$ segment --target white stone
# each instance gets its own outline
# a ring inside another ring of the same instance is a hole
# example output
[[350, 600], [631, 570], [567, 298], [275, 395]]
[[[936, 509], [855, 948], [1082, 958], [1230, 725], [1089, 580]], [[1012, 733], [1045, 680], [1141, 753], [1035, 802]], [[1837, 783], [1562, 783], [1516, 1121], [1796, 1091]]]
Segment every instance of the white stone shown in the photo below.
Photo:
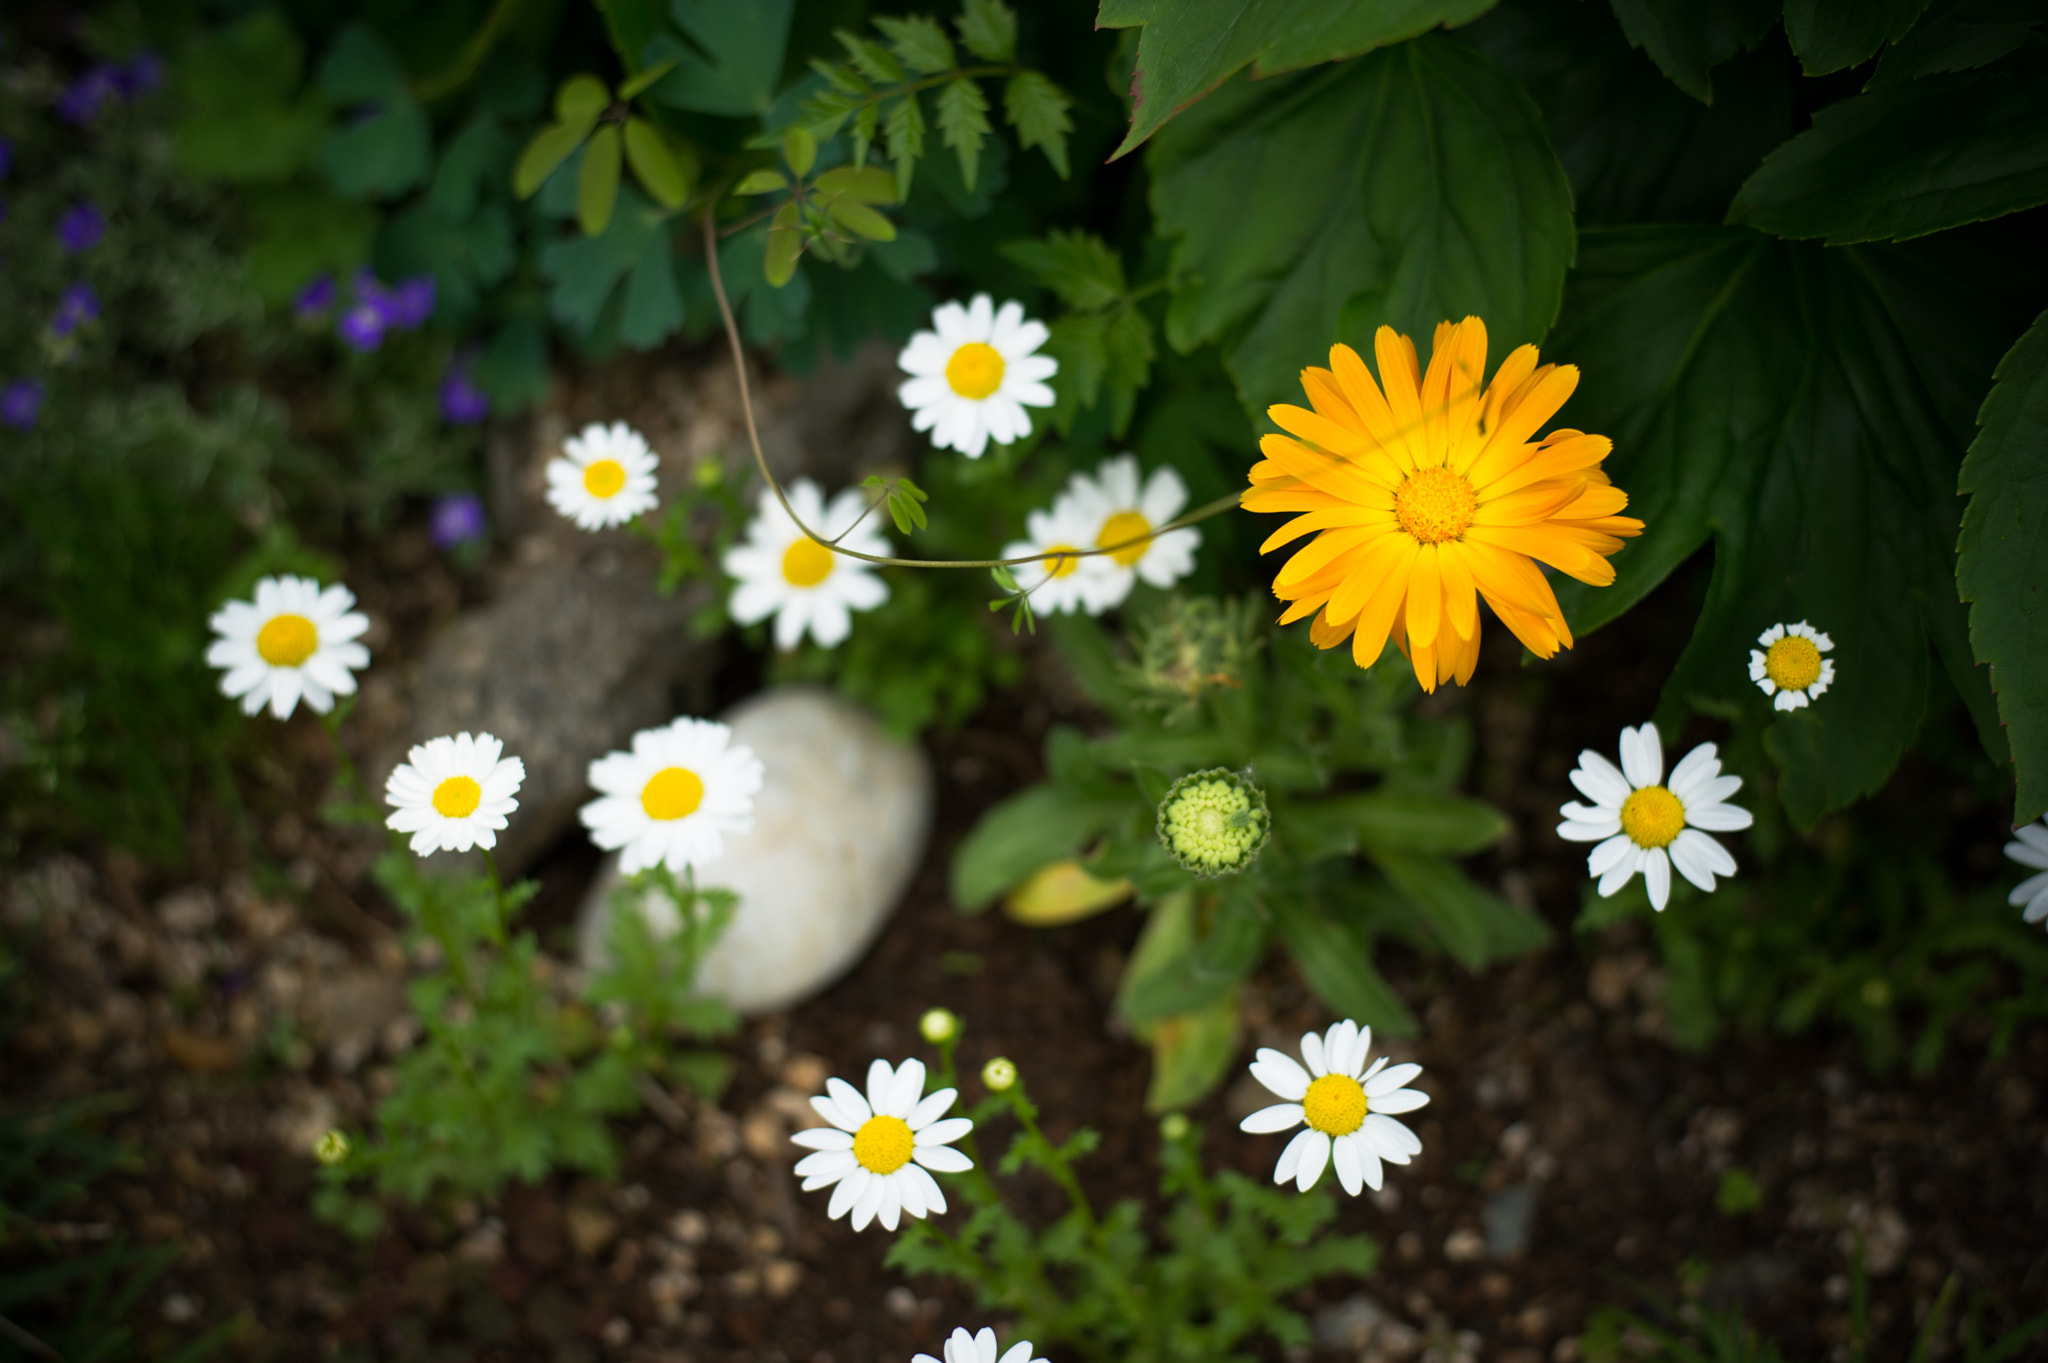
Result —
[[[896, 907], [922, 859], [930, 828], [933, 778], [923, 750], [892, 738], [872, 715], [822, 687], [794, 686], [768, 690], [743, 702], [722, 718], [733, 728], [733, 742], [753, 748], [765, 767], [751, 833], [727, 837], [722, 857], [697, 871], [698, 885], [731, 889], [741, 896], [731, 925], [701, 965], [698, 988], [749, 1016], [778, 1011], [812, 998], [853, 967]], [[610, 894], [618, 882], [617, 853], [607, 857], [581, 908], [578, 931], [578, 956], [587, 969], [604, 964]], [[674, 932], [674, 904], [656, 891], [641, 908], [657, 932]]]

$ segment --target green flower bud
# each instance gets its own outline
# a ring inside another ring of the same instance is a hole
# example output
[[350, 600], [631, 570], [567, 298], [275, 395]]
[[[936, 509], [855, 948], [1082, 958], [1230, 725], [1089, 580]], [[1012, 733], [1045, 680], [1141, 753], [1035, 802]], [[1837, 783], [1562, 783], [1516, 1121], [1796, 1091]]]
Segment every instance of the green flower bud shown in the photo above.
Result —
[[1185, 775], [1172, 785], [1158, 807], [1157, 833], [1163, 846], [1182, 867], [1203, 878], [1243, 871], [1255, 860], [1270, 834], [1270, 814], [1263, 792], [1248, 773], [1215, 768]]
[[918, 1024], [921, 1034], [929, 1044], [940, 1045], [953, 1039], [958, 1035], [960, 1028], [959, 1018], [947, 1008], [935, 1007], [924, 1013]]
[[700, 490], [709, 491], [715, 489], [722, 483], [724, 476], [723, 464], [720, 458], [713, 456], [700, 459], [692, 469], [695, 484]]
[[350, 1153], [350, 1144], [345, 1134], [338, 1129], [330, 1129], [315, 1142], [313, 1152], [316, 1159], [324, 1165], [333, 1166], [341, 1163], [347, 1159]]
[[1018, 1071], [1014, 1063], [1005, 1057], [997, 1057], [987, 1062], [982, 1069], [981, 1076], [983, 1084], [992, 1091], [1000, 1092], [1011, 1088], [1018, 1080]]
[[1185, 1139], [1189, 1133], [1191, 1125], [1187, 1117], [1179, 1112], [1168, 1113], [1161, 1121], [1160, 1128], [1162, 1136], [1169, 1141], [1179, 1141]]

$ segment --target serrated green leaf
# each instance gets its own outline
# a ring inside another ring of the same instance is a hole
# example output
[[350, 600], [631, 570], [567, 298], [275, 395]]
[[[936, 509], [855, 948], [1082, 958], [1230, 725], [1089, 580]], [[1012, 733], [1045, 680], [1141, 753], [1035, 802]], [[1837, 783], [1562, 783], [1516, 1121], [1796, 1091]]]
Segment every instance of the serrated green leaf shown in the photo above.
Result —
[[672, 209], [681, 207], [688, 197], [689, 187], [682, 170], [662, 136], [651, 124], [635, 116], [627, 120], [623, 136], [625, 156], [640, 184], [662, 206]]
[[[1322, 72], [1251, 83], [1239, 78], [1165, 129], [1149, 151], [1153, 208], [1162, 235], [1173, 237], [1176, 286], [1166, 320], [1167, 339], [1180, 351], [1217, 340], [1246, 409], [1261, 418], [1269, 404], [1298, 399], [1300, 368], [1323, 360], [1334, 340], [1366, 345], [1381, 323], [1425, 339], [1441, 320], [1480, 315], [1500, 350], [1541, 337], [1556, 312], [1574, 243], [1570, 192], [1535, 107], [1511, 76], [1489, 58], [1448, 39], [1430, 35]], [[1286, 212], [1218, 213], [1223, 203], [1286, 204]]]
[[554, 102], [556, 122], [571, 125], [586, 121], [593, 125], [598, 117], [611, 105], [611, 98], [605, 84], [596, 77], [588, 74], [578, 74], [567, 79], [557, 89]]
[[2038, 7], [2030, 0], [1951, 0], [1931, 6], [1907, 34], [1885, 49], [1866, 89], [1877, 89], [1932, 74], [1984, 67], [2018, 48], [2043, 21]]
[[1250, 63], [1254, 80], [1326, 62], [1345, 60], [1443, 26], [1459, 25], [1490, 9], [1495, 0], [1379, 0], [1371, 4], [1337, 5], [1317, 0], [1101, 0], [1096, 21], [1098, 28], [1121, 28], [1143, 24], [1132, 81], [1132, 127], [1111, 159], [1135, 149], [1166, 123]]
[[1807, 75], [1821, 75], [1860, 64], [1875, 55], [1885, 44], [1904, 35], [1927, 6], [1929, 0], [1784, 0], [1783, 16], [1786, 33]]
[[321, 165], [331, 186], [344, 197], [366, 199], [394, 197], [425, 183], [432, 166], [431, 127], [423, 111], [409, 97], [399, 97], [371, 118], [334, 130], [321, 148]]
[[2048, 42], [2038, 41], [1992, 70], [1932, 76], [1856, 96], [1818, 111], [1809, 129], [1772, 154], [1744, 185], [1729, 210], [1729, 219], [1787, 238], [1825, 237], [1830, 244], [1907, 239], [2048, 204]]
[[1395, 1036], [1413, 1036], [1419, 1029], [1416, 1019], [1372, 963], [1372, 941], [1349, 924], [1288, 897], [1276, 904], [1276, 927], [1302, 977], [1319, 999], [1336, 1014]]
[[581, 146], [595, 124], [594, 120], [573, 125], [553, 124], [539, 132], [523, 151], [514, 173], [513, 184], [515, 196], [524, 199], [534, 194], [552, 173]]
[[917, 93], [910, 93], [891, 106], [884, 122], [884, 134], [889, 156], [894, 164], [898, 200], [907, 199], [916, 162], [923, 154], [926, 124]]
[[1155, 355], [1154, 328], [1151, 319], [1134, 307], [1126, 307], [1112, 314], [1105, 338], [1105, 379], [1111, 400], [1110, 424], [1113, 435], [1121, 437], [1127, 430], [1135, 410], [1136, 395], [1146, 386]]
[[646, 46], [645, 59], [650, 62], [675, 61], [675, 69], [647, 89], [648, 98], [677, 109], [728, 116], [759, 116], [772, 104], [780, 80], [795, 0], [671, 0], [669, 16], [684, 37], [661, 33]]
[[618, 192], [622, 150], [620, 132], [616, 124], [606, 124], [591, 137], [580, 168], [577, 193], [577, 217], [580, 228], [588, 236], [601, 235], [610, 223]]
[[1644, 51], [1673, 84], [1702, 103], [1714, 102], [1711, 68], [1758, 42], [1778, 19], [1783, 0], [1610, 0], [1613, 12], [1631, 45]]
[[2015, 826], [2048, 813], [2048, 313], [2043, 314], [1999, 362], [1994, 384], [1978, 416], [1979, 431], [1962, 466], [1958, 490], [1969, 497], [1958, 542], [1957, 585], [1968, 606], [1973, 656], [1986, 665], [2017, 772]]
[[782, 173], [771, 168], [763, 168], [750, 173], [735, 186], [733, 193], [740, 195], [757, 195], [788, 190], [789, 182]]
[[1097, 312], [1121, 301], [1128, 291], [1122, 261], [1100, 237], [1086, 231], [1054, 228], [1042, 240], [1026, 239], [1001, 244], [999, 253], [1027, 269], [1073, 309]]
[[763, 277], [773, 287], [780, 288], [790, 282], [803, 247], [800, 211], [795, 203], [788, 203], [779, 208], [771, 220], [763, 263]]
[[1048, 417], [1050, 424], [1063, 435], [1070, 433], [1079, 412], [1092, 408], [1099, 399], [1107, 364], [1107, 314], [1070, 314], [1052, 321], [1044, 352], [1059, 362], [1059, 370], [1051, 383], [1057, 399]]
[[1014, 58], [1017, 32], [1017, 20], [1014, 12], [999, 0], [965, 0], [962, 11], [954, 23], [962, 44], [970, 53], [986, 62], [1008, 62]]
[[927, 75], [953, 70], [955, 64], [953, 48], [943, 29], [927, 15], [913, 15], [904, 17], [877, 16], [872, 22], [889, 40], [891, 49], [910, 71]]
[[907, 78], [904, 69], [886, 47], [872, 40], [840, 29], [834, 33], [856, 70], [877, 85], [893, 85], [903, 83]]
[[819, 195], [842, 195], [857, 202], [868, 204], [891, 204], [897, 201], [895, 176], [882, 167], [840, 167], [824, 172], [813, 183]]
[[801, 126], [791, 126], [783, 135], [781, 140], [784, 159], [792, 174], [799, 179], [807, 175], [816, 162], [818, 147], [816, 138]]
[[1657, 717], [1670, 733], [1690, 700], [1771, 714], [1745, 669], [1757, 635], [1774, 622], [1807, 620], [1836, 639], [1841, 660], [1834, 686], [1813, 707], [1775, 721], [1773, 750], [1789, 763], [1781, 794], [1801, 827], [1880, 786], [1915, 733], [1926, 705], [1930, 638], [1988, 745], [2001, 743], [1985, 677], [1973, 662], [1952, 577], [1959, 505], [1952, 494], [1971, 419], [2000, 351], [2048, 297], [2043, 271], [1988, 232], [1957, 233], [1910, 246], [1825, 248], [1787, 244], [1741, 229], [1670, 227], [1608, 230], [1584, 235], [1565, 314], [1545, 353], [1580, 367], [1583, 379], [1567, 410], [1572, 425], [1612, 437], [1616, 452], [1604, 466], [1648, 529], [1613, 559], [1618, 578], [1606, 589], [1563, 583], [1558, 596], [1580, 634], [1624, 612], [1712, 536], [1715, 574], [1691, 641], [1669, 681]]
[[856, 167], [866, 169], [867, 158], [877, 132], [880, 109], [879, 103], [865, 103], [856, 112], [853, 131], [853, 159]]
[[937, 116], [943, 144], [956, 152], [964, 184], [970, 192], [974, 189], [981, 147], [990, 130], [987, 101], [974, 80], [963, 77], [948, 82], [939, 88], [937, 95]]
[[1070, 171], [1066, 140], [1072, 127], [1068, 112], [1071, 102], [1061, 88], [1040, 72], [1026, 70], [1012, 77], [1005, 85], [1005, 113], [1008, 123], [1017, 133], [1019, 145], [1026, 150], [1039, 148], [1061, 178], [1066, 179]]
[[860, 237], [873, 241], [885, 242], [895, 240], [896, 228], [891, 220], [875, 209], [848, 197], [840, 197], [825, 203], [824, 210], [829, 218]]

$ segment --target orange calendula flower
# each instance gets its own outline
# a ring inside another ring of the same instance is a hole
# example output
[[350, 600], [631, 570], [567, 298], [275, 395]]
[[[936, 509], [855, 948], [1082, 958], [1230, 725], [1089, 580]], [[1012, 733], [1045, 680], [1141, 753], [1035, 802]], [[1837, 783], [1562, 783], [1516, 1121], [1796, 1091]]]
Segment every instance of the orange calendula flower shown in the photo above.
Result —
[[1275, 594], [1290, 603], [1281, 624], [1314, 614], [1310, 638], [1324, 649], [1350, 638], [1356, 664], [1371, 667], [1390, 638], [1409, 658], [1425, 691], [1449, 679], [1463, 685], [1476, 669], [1480, 634], [1478, 596], [1536, 656], [1548, 658], [1573, 638], [1538, 561], [1594, 585], [1608, 585], [1616, 574], [1606, 558], [1643, 529], [1642, 521], [1620, 515], [1628, 499], [1598, 467], [1611, 450], [1610, 439], [1565, 428], [1534, 438], [1577, 387], [1577, 367], [1539, 364], [1535, 346], [1519, 346], [1484, 385], [1487, 338], [1482, 320], [1438, 325], [1428, 371], [1422, 372], [1412, 339], [1383, 326], [1374, 337], [1380, 383], [1350, 346], [1333, 346], [1330, 369], [1307, 368], [1301, 376], [1313, 410], [1280, 403], [1268, 414], [1287, 434], [1266, 435], [1240, 504], [1251, 511], [1299, 513], [1264, 542], [1265, 553], [1313, 532], [1317, 536], [1281, 568]]

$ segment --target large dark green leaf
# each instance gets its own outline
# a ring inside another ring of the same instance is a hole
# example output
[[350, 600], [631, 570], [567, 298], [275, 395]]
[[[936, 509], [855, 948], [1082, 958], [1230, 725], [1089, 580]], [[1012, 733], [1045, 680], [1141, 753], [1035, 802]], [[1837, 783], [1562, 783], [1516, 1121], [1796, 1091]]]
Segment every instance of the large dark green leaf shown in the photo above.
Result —
[[1930, 637], [1990, 747], [2001, 745], [1985, 677], [1973, 664], [1951, 574], [1959, 504], [1951, 493], [1971, 420], [1999, 352], [2026, 324], [2043, 292], [2043, 275], [1993, 232], [1961, 234], [1912, 247], [1823, 248], [1782, 243], [1742, 229], [1663, 227], [1588, 232], [1549, 357], [1579, 365], [1585, 378], [1565, 413], [1573, 424], [1614, 438], [1608, 469], [1648, 529], [1614, 558], [1618, 581], [1602, 590], [1565, 582], [1559, 593], [1576, 628], [1586, 631], [1624, 612], [1712, 537], [1715, 574], [1691, 642], [1667, 686], [1660, 717], [1675, 721], [1686, 702], [1765, 707], [1745, 668], [1756, 634], [1775, 622], [1805, 619], [1834, 638], [1838, 679], [1814, 707], [1777, 720], [1771, 746], [1787, 767], [1786, 806], [1802, 826], [1878, 787], [1912, 737], [1926, 705]]
[[1779, 18], [1779, 0], [1609, 0], [1630, 44], [1643, 50], [1678, 87], [1703, 103], [1714, 102], [1711, 68], [1755, 44]]
[[2019, 47], [2031, 33], [2048, 22], [2037, 0], [1937, 0], [1907, 34], [1885, 51], [1866, 89], [1875, 89], [1934, 73], [1967, 70], [1985, 66]]
[[773, 100], [781, 69], [795, 0], [672, 0], [670, 16], [685, 38], [660, 34], [646, 47], [646, 65], [675, 60], [675, 68], [648, 90], [649, 97], [674, 108], [718, 115], [751, 116], [764, 112]]
[[1807, 75], [1819, 75], [1853, 66], [1872, 58], [1884, 44], [1905, 35], [1929, 0], [1785, 0], [1784, 27]]
[[2018, 772], [2015, 823], [2033, 820], [2048, 809], [2048, 313], [2044, 313], [1999, 364], [1996, 382], [1979, 415], [1980, 430], [1963, 465], [1959, 486], [1971, 499], [1962, 521], [1957, 578], [1962, 598], [1970, 604], [1970, 639], [1976, 658], [1990, 665], [1990, 678]]
[[1775, 234], [1795, 238], [1826, 237], [1831, 244], [1907, 239], [2048, 203], [2048, 41], [2034, 39], [2022, 52], [1990, 70], [1931, 76], [1864, 94], [1817, 112], [1811, 128], [1772, 155], [1743, 187], [1730, 211], [1730, 218]]
[[1382, 0], [1373, 4], [1333, 5], [1321, 0], [1101, 0], [1097, 28], [1142, 26], [1131, 90], [1132, 124], [1115, 157], [1135, 149], [1170, 119], [1250, 63], [1254, 79], [1360, 55], [1442, 26], [1464, 23], [1487, 10], [1494, 0]]
[[1427, 340], [1437, 322], [1475, 313], [1485, 318], [1498, 351], [1542, 336], [1555, 314], [1574, 245], [1570, 192], [1533, 103], [1509, 74], [1488, 57], [1450, 39], [1426, 36], [1322, 72], [1258, 82], [1237, 79], [1160, 134], [1149, 152], [1154, 209], [1162, 234], [1175, 237], [1175, 290], [1167, 318], [1168, 339], [1180, 350], [1219, 340], [1244, 405], [1258, 415], [1274, 402], [1298, 400], [1300, 367], [1321, 362], [1338, 339], [1366, 346], [1381, 323]]

